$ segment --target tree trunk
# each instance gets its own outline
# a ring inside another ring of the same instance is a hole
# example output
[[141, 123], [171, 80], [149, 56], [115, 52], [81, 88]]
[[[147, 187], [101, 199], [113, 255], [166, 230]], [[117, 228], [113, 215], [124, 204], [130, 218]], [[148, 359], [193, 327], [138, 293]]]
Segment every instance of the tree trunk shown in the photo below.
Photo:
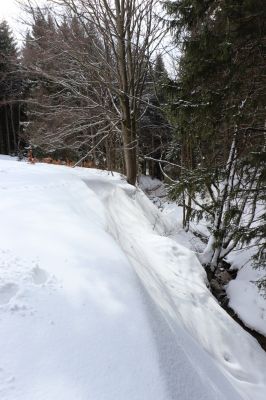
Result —
[[6, 132], [6, 149], [5, 153], [8, 154], [12, 153], [11, 152], [10, 143], [10, 138], [9, 121], [8, 108], [8, 104], [6, 103], [4, 107], [5, 111], [5, 116]]
[[123, 137], [124, 153], [126, 170], [127, 182], [132, 185], [136, 185], [137, 173], [137, 168], [136, 145], [136, 134], [133, 130], [132, 128], [129, 128], [127, 123], [123, 123], [122, 130]]

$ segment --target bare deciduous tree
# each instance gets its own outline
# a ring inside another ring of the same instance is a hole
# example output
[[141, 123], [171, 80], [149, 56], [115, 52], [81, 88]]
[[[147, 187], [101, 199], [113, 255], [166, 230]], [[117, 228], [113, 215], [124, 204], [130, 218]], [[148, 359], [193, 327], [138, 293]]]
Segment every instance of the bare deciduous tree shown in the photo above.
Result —
[[99, 49], [100, 61], [98, 68], [98, 79], [107, 88], [110, 99], [116, 111], [122, 135], [127, 178], [129, 183], [135, 184], [137, 173], [137, 122], [142, 94], [151, 54], [159, 44], [164, 33], [159, 21], [154, 16], [154, 11], [158, 5], [157, 0], [81, 0], [60, 0], [56, 2], [65, 6], [84, 23], [84, 21], [94, 26], [103, 44]]
[[[53, 4], [57, 5], [57, 21], [62, 21], [62, 15], [66, 18], [76, 18], [85, 33], [85, 39], [91, 41], [92, 52], [88, 51], [88, 46], [81, 44], [72, 45], [68, 38], [63, 39], [58, 37], [53, 42], [53, 48], [57, 47], [56, 51], [50, 52], [49, 60], [45, 59], [45, 69], [41, 65], [34, 71], [58, 88], [57, 93], [61, 91], [61, 95], [68, 93], [69, 97], [78, 99], [79, 106], [75, 103], [77, 116], [81, 114], [83, 123], [78, 128], [79, 132], [93, 129], [93, 135], [102, 142], [102, 138], [115, 133], [121, 136], [123, 148], [126, 173], [128, 182], [132, 184], [136, 183], [137, 170], [138, 124], [145, 101], [142, 96], [152, 55], [163, 39], [165, 32], [155, 13], [159, 6], [158, 0], [53, 0]], [[67, 129], [64, 124], [56, 128], [58, 140], [64, 134], [72, 135], [75, 129], [70, 123]], [[54, 58], [59, 61], [56, 69], [47, 70], [47, 62]], [[63, 109], [58, 103], [56, 107], [47, 106], [47, 111], [61, 113]], [[34, 8], [29, 0], [28, 9], [32, 15]]]

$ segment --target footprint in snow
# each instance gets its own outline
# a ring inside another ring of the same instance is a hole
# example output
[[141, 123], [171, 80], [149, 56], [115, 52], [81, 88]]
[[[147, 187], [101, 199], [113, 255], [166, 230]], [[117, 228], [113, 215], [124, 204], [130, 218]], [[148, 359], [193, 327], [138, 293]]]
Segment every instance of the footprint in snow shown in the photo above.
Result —
[[37, 285], [41, 285], [45, 283], [46, 283], [47, 279], [48, 279], [48, 275], [46, 271], [42, 269], [38, 266], [37, 266], [32, 269], [32, 276], [33, 282]]
[[13, 283], [8, 283], [1, 286], [0, 287], [0, 305], [6, 304], [15, 296], [19, 289], [17, 285]]
[[7, 393], [8, 395], [9, 390], [14, 390], [15, 388], [15, 383], [16, 379], [15, 376], [8, 374], [9, 373], [2, 368], [0, 368], [0, 398], [7, 398]]

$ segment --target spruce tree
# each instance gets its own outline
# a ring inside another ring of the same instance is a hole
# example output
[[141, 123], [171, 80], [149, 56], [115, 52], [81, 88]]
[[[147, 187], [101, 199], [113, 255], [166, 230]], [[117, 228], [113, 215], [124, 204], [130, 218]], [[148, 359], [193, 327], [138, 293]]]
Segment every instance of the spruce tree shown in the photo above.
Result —
[[[204, 216], [210, 221], [212, 241], [208, 249], [210, 255], [208, 261], [216, 267], [219, 260], [238, 245], [250, 242], [253, 231], [254, 219], [245, 224], [243, 217], [248, 208], [254, 210], [263, 192], [263, 181], [265, 174], [263, 167], [264, 152], [263, 137], [265, 130], [265, 41], [266, 34], [265, 25], [265, 13], [264, 1], [231, 0], [215, 1], [181, 0], [165, 5], [172, 19], [171, 24], [182, 52], [179, 70], [179, 78], [170, 112], [172, 120], [176, 127], [176, 136], [175, 140], [178, 144], [176, 151], [179, 155], [180, 166], [179, 177], [179, 185], [172, 187], [172, 194], [182, 196], [185, 211], [184, 226], [191, 218]], [[254, 217], [252, 210], [249, 214]]]
[[17, 153], [19, 126], [20, 128], [20, 116], [21, 110], [19, 104], [15, 101], [20, 98], [21, 94], [22, 82], [19, 70], [19, 65], [15, 41], [12, 36], [12, 34], [6, 21], [0, 22], [0, 153], [7, 154]]

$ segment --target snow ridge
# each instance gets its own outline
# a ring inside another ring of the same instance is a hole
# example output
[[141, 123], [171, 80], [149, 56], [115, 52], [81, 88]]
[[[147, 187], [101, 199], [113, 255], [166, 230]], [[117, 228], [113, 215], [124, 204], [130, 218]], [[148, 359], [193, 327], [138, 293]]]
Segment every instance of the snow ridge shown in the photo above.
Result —
[[[242, 329], [219, 305], [206, 286], [207, 279], [205, 272], [194, 254], [189, 250], [167, 237], [171, 232], [172, 225], [153, 205], [141, 191], [137, 190], [133, 193], [121, 187], [115, 187], [104, 200], [109, 218], [108, 229], [116, 239], [134, 267], [142, 283], [174, 333], [175, 339], [201, 377], [208, 386], [216, 388], [212, 398], [225, 393], [225, 399], [238, 399], [233, 387], [237, 390], [243, 399], [264, 399], [265, 395], [266, 374], [265, 369], [266, 357], [255, 339]], [[222, 371], [225, 379], [220, 376], [218, 370]], [[204, 355], [198, 345], [206, 350]], [[227, 379], [231, 382], [232, 387], [228, 384]], [[89, 187], [91, 182], [87, 181]]]

